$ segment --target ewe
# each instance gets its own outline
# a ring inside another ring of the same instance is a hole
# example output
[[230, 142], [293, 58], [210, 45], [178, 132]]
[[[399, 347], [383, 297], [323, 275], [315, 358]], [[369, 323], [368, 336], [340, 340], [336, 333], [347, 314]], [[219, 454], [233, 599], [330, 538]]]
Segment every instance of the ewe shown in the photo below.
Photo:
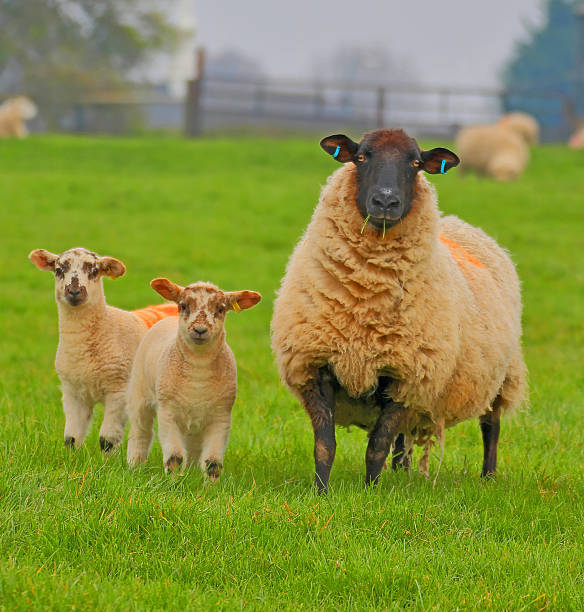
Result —
[[339, 162], [348, 162], [332, 175], [323, 190], [309, 226], [292, 254], [274, 307], [272, 344], [282, 379], [302, 403], [312, 422], [314, 434], [315, 482], [319, 492], [326, 492], [336, 447], [335, 425], [355, 425], [370, 432], [366, 458], [366, 483], [376, 483], [392, 444], [394, 468], [400, 463], [408, 465], [413, 444], [425, 445], [422, 469], [427, 473], [428, 452], [434, 436], [443, 444], [444, 429], [469, 418], [479, 417], [484, 443], [483, 476], [495, 473], [500, 414], [524, 400], [526, 373], [521, 350], [521, 302], [517, 274], [508, 254], [484, 233], [453, 216], [441, 217], [434, 190], [421, 171], [442, 174], [459, 163], [456, 154], [442, 148], [424, 151], [401, 130], [378, 130], [366, 135], [358, 144], [342, 134], [324, 138], [320, 145]]
[[178, 314], [175, 305], [162, 304], [131, 312], [106, 305], [102, 277], [118, 278], [125, 273], [125, 265], [113, 257], [101, 257], [83, 248], [74, 248], [57, 255], [43, 249], [31, 251], [29, 258], [39, 269], [54, 272], [59, 322], [59, 339], [55, 367], [62, 384], [63, 404], [66, 420], [64, 436], [66, 445], [78, 447], [83, 444], [89, 428], [95, 403], [102, 402], [106, 410], [99, 437], [101, 449], [106, 452], [116, 448], [122, 440], [126, 421], [125, 394], [134, 354], [142, 337], [153, 323], [161, 318]]
[[161, 296], [179, 304], [179, 318], [159, 322], [145, 335], [137, 351], [128, 390], [128, 409], [130, 429], [127, 457], [129, 465], [133, 466], [147, 459], [152, 442], [154, 417], [158, 408], [158, 431], [166, 471], [173, 471], [185, 463], [199, 463], [205, 475], [212, 481], [219, 479], [231, 425], [231, 413], [236, 395], [236, 363], [232, 352], [225, 340], [224, 320], [227, 312], [251, 308], [261, 300], [261, 294], [251, 291], [224, 292], [212, 284], [199, 282], [183, 288], [164, 278], [156, 278], [150, 284]]
[[25, 120], [34, 118], [37, 113], [37, 107], [31, 100], [23, 96], [19, 96], [6, 100], [0, 107], [0, 137], [12, 137], [23, 138], [29, 134], [25, 124]]
[[471, 170], [498, 180], [508, 181], [518, 178], [524, 171], [529, 160], [529, 147], [537, 143], [539, 136], [539, 126], [535, 119], [524, 113], [511, 113], [500, 118], [497, 123], [490, 125], [467, 126], [459, 131], [456, 138], [456, 147], [461, 159], [461, 171]]

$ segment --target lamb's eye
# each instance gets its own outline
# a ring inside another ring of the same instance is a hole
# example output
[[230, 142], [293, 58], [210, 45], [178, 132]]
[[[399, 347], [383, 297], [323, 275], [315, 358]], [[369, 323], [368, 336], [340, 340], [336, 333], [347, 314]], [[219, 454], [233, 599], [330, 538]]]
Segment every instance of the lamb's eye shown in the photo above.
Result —
[[223, 306], [219, 306], [218, 308], [218, 312], [221, 314], [225, 311], [225, 307]]
[[180, 311], [183, 312], [184, 312], [185, 308], [185, 304], [181, 302], [178, 306]]
[[412, 166], [416, 167], [420, 167], [421, 165], [421, 160], [418, 159], [414, 159], [412, 162]]
[[62, 268], [58, 267], [55, 270], [55, 274], [59, 276], [61, 276], [63, 275], [63, 271]]
[[365, 161], [366, 161], [366, 156], [363, 154], [359, 154], [358, 156], [357, 154], [356, 161], [357, 161], [361, 163]]

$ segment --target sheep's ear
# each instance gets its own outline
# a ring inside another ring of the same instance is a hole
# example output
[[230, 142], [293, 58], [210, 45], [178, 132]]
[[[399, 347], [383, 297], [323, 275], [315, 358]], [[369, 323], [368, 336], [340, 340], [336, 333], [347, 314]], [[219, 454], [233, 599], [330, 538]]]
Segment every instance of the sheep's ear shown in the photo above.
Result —
[[99, 260], [101, 273], [106, 276], [113, 279], [117, 278], [125, 274], [126, 268], [124, 264], [119, 260], [115, 258], [109, 257], [101, 257]]
[[457, 155], [448, 149], [439, 147], [426, 151], [421, 151], [422, 164], [421, 168], [428, 173], [434, 174], [438, 173], [445, 174], [450, 169], [457, 166], [460, 162], [460, 161]]
[[235, 291], [226, 293], [231, 309], [238, 313], [241, 310], [249, 309], [259, 303], [262, 297], [260, 293], [253, 291], [243, 290], [241, 291]]
[[359, 146], [360, 145], [344, 135], [340, 134], [338, 135], [332, 135], [322, 139], [319, 144], [323, 149], [326, 152], [339, 162], [345, 163], [353, 160]]
[[59, 256], [44, 249], [35, 249], [28, 256], [31, 261], [35, 266], [41, 270], [46, 271], [54, 271], [55, 267], [55, 263]]
[[183, 288], [177, 285], [166, 278], [154, 278], [150, 283], [151, 287], [157, 292], [164, 298], [171, 301], [177, 302], [180, 298]]

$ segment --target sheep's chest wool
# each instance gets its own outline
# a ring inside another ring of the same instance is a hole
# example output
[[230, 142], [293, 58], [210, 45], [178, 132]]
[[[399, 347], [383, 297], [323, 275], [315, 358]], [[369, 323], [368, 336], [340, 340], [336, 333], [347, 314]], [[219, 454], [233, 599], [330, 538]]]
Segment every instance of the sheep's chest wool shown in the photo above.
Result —
[[[516, 360], [519, 379], [523, 374], [522, 356], [516, 354], [520, 325], [519, 289], [514, 269], [505, 252], [482, 232], [453, 217], [440, 218], [433, 188], [422, 175], [417, 176], [416, 195], [410, 213], [384, 236], [366, 227], [356, 206], [356, 169], [348, 163], [332, 175], [322, 193], [308, 228], [292, 255], [275, 304], [273, 322], [273, 345], [282, 379], [297, 396], [318, 367], [328, 364], [338, 381], [347, 400], [338, 402], [337, 424], [358, 424], [375, 405], [369, 400], [382, 374], [393, 379], [388, 394], [411, 409], [410, 428], [421, 440], [435, 430], [487, 412], [504, 381], [511, 363]], [[524, 388], [520, 379], [509, 403], [515, 403]], [[375, 422], [377, 411], [364, 424], [369, 430]], [[517, 312], [508, 313], [509, 305]]]

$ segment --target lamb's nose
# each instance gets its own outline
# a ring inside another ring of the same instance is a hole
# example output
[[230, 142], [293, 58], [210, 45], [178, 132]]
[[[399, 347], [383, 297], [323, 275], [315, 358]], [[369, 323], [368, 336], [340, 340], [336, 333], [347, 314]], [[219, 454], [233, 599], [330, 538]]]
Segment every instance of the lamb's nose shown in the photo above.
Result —
[[77, 297], [81, 292], [80, 290], [75, 290], [69, 289], [68, 291], [69, 295], [73, 297]]
[[208, 331], [208, 328], [206, 326], [196, 325], [193, 329], [197, 334], [202, 336], [203, 335]]

